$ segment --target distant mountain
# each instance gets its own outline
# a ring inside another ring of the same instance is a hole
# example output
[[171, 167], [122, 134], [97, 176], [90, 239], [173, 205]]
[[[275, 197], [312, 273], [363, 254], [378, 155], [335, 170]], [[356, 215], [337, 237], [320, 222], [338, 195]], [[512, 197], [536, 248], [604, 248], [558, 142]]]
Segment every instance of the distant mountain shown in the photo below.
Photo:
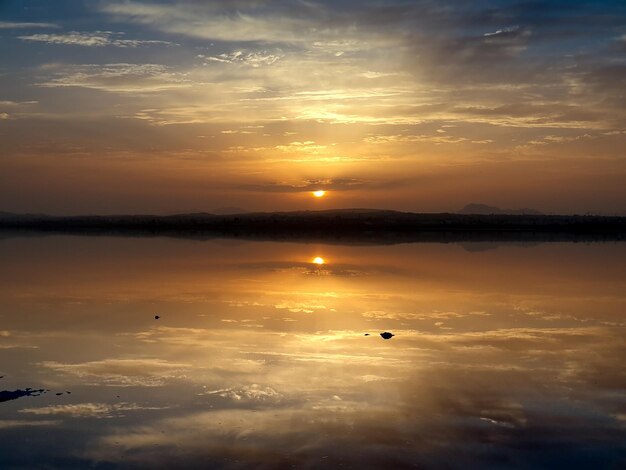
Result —
[[484, 204], [470, 203], [465, 206], [460, 210], [455, 213], [460, 214], [489, 215], [493, 214], [496, 215], [545, 215], [534, 209], [527, 208], [517, 209], [503, 209], [493, 206], [489, 206]]

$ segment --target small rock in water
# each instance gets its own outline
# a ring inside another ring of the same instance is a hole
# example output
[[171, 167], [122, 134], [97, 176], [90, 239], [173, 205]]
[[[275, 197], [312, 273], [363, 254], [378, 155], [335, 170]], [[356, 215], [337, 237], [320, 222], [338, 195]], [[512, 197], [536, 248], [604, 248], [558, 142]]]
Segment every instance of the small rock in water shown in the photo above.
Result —
[[57, 396], [63, 395], [63, 393], [61, 392], [56, 393]]
[[365, 333], [364, 336], [370, 336], [370, 334], [369, 333]]
[[155, 315], [155, 317], [153, 317], [157, 320], [161, 318], [160, 317], [159, 315]]
[[389, 332], [384, 332], [379, 335], [384, 339], [390, 339], [395, 335]]

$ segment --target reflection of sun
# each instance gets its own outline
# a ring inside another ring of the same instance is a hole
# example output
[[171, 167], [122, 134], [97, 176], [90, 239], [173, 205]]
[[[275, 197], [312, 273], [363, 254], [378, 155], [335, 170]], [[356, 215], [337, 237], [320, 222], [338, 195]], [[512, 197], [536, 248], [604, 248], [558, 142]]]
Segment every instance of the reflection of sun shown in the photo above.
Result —
[[313, 263], [318, 265], [320, 266], [324, 264], [325, 264], [325, 260], [323, 258], [319, 257], [315, 257], [312, 261]]
[[313, 193], [312, 193], [316, 198], [320, 198], [324, 196], [326, 193], [326, 191], [322, 190], [316, 190], [318, 191], [313, 191]]

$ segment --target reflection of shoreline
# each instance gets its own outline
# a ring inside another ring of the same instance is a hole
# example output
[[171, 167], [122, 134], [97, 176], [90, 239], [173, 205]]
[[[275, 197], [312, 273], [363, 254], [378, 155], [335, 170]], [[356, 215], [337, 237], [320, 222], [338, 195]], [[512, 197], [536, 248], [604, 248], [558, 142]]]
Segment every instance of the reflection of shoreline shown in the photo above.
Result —
[[505, 215], [420, 214], [389, 211], [359, 210], [335, 210], [314, 212], [262, 213], [231, 215], [191, 214], [171, 216], [136, 215], [114, 216], [75, 216], [67, 217], [0, 214], [0, 237], [54, 233], [85, 235], [144, 236], [162, 236], [201, 239], [215, 238], [286, 241], [385, 244], [420, 242], [511, 242], [588, 241], [626, 241], [626, 217], [583, 216]]

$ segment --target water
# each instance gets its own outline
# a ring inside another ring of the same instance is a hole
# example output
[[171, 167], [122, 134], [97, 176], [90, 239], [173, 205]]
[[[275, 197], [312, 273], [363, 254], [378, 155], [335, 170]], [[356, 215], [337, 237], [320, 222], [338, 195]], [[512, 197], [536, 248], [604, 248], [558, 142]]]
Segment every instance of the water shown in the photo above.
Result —
[[[465, 244], [410, 244], [386, 246], [352, 246], [210, 240], [50, 236], [0, 239], [0, 390], [4, 390], [0, 404], [0, 467], [5, 468], [558, 468], [619, 468], [626, 463], [626, 376], [625, 369], [626, 243]], [[387, 341], [379, 335], [387, 330], [396, 335]]]

